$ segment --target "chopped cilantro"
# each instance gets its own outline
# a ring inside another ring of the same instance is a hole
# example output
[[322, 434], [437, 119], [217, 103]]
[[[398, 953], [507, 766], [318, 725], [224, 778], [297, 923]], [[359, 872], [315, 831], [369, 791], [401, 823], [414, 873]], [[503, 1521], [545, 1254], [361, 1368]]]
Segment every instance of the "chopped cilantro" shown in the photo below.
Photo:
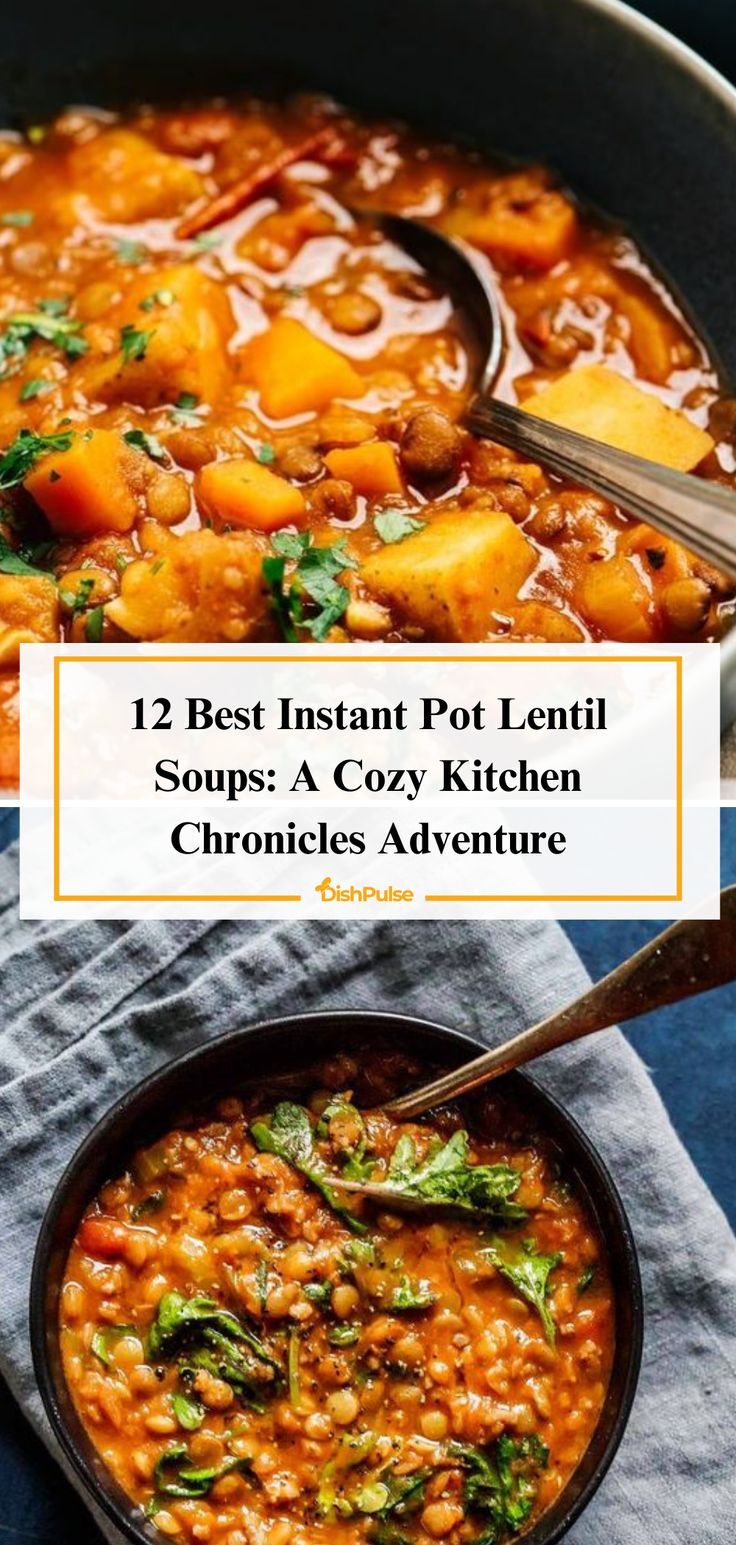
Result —
[[73, 617], [87, 608], [91, 594], [94, 588], [94, 578], [85, 576], [80, 582], [76, 593], [59, 588], [59, 598], [71, 611]]
[[175, 299], [174, 293], [168, 289], [159, 289], [154, 291], [143, 299], [139, 304], [139, 309], [145, 312], [150, 312], [157, 305], [166, 308], [172, 305]]
[[[271, 544], [278, 557], [262, 559], [263, 575], [271, 591], [271, 602], [284, 638], [292, 642], [299, 641], [300, 631], [311, 634], [315, 641], [322, 641], [343, 615], [350, 599], [349, 592], [338, 580], [337, 576], [358, 565], [346, 549], [344, 537], [332, 545], [315, 546], [311, 534], [281, 531], [274, 534]], [[284, 583], [286, 559], [295, 561], [296, 565], [287, 588]], [[316, 607], [316, 611], [305, 612], [305, 605]]]
[[54, 383], [40, 378], [34, 378], [24, 383], [19, 393], [19, 401], [23, 402], [31, 400], [54, 389]]
[[50, 453], [67, 451], [72, 444], [73, 433], [65, 433], [46, 435], [39, 435], [24, 427], [0, 457], [0, 489], [7, 489], [22, 483], [32, 470], [37, 460]]
[[123, 440], [129, 445], [145, 453], [153, 460], [166, 460], [166, 450], [157, 437], [139, 428], [135, 428], [123, 433]]
[[0, 573], [22, 575], [30, 575], [51, 577], [48, 570], [38, 566], [32, 560], [36, 553], [32, 551], [27, 555], [22, 551], [18, 551], [12, 548], [4, 537], [0, 534]]
[[126, 324], [120, 331], [120, 345], [124, 364], [142, 361], [145, 357], [149, 343], [155, 332], [137, 329], [133, 324]]
[[198, 398], [192, 393], [184, 392], [179, 395], [169, 415], [172, 421], [187, 426], [199, 426], [201, 421], [197, 413], [198, 405]]
[[259, 448], [257, 455], [258, 462], [264, 465], [268, 465], [274, 462], [276, 455], [274, 447], [268, 443], [263, 443]]
[[147, 250], [141, 243], [127, 239], [123, 239], [116, 245], [116, 256], [121, 263], [128, 265], [137, 265], [143, 262], [148, 255]]
[[104, 610], [102, 606], [97, 606], [89, 612], [85, 625], [85, 636], [88, 642], [93, 643], [99, 643], [102, 637], [104, 622]]
[[8, 211], [0, 214], [0, 223], [6, 226], [16, 227], [20, 228], [29, 226], [33, 221], [34, 217], [32, 212], [27, 210], [19, 210], [15, 211]]
[[414, 533], [424, 528], [426, 522], [414, 518], [406, 511], [395, 508], [388, 508], [375, 514], [373, 523], [377, 534], [384, 543], [391, 544], [399, 542]]
[[80, 335], [81, 322], [66, 315], [67, 302], [47, 300], [40, 302], [37, 311], [17, 312], [6, 318], [0, 331], [0, 376], [6, 376], [13, 373], [26, 353], [31, 342], [38, 339], [48, 342], [62, 350], [69, 359], [75, 358], [84, 353], [88, 346], [85, 339]]

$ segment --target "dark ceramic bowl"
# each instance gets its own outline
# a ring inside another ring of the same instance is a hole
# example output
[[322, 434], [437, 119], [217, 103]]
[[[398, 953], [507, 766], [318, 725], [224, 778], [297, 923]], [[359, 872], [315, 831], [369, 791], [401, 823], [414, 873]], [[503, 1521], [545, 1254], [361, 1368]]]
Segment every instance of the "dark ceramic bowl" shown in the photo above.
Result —
[[[132, 1152], [198, 1109], [253, 1083], [266, 1090], [288, 1070], [298, 1090], [299, 1073], [327, 1055], [363, 1046], [367, 1057], [381, 1045], [412, 1054], [435, 1067], [452, 1067], [477, 1055], [477, 1043], [456, 1031], [397, 1015], [354, 1013], [308, 1014], [267, 1022], [224, 1036], [165, 1066], [118, 1101], [84, 1141], [59, 1182], [44, 1219], [35, 1256], [30, 1299], [30, 1331], [35, 1369], [46, 1412], [60, 1444], [96, 1502], [129, 1539], [141, 1545], [160, 1545], [161, 1536], [124, 1494], [104, 1465], [76, 1414], [64, 1377], [58, 1334], [59, 1295], [68, 1252], [82, 1212], [103, 1182], [124, 1168]], [[614, 1183], [591, 1143], [566, 1111], [525, 1076], [516, 1073], [497, 1084], [559, 1150], [566, 1174], [584, 1197], [607, 1247], [616, 1305], [616, 1345], [610, 1385], [598, 1425], [584, 1457], [558, 1499], [524, 1538], [526, 1545], [556, 1545], [584, 1509], [610, 1465], [623, 1434], [634, 1397], [641, 1355], [643, 1315], [640, 1278], [632, 1233]]]

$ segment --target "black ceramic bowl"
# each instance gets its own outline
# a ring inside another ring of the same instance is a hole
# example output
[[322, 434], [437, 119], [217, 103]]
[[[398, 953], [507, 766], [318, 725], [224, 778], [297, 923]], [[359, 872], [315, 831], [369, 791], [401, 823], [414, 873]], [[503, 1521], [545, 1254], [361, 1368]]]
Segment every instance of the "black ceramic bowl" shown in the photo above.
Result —
[[[187, 1116], [248, 1084], [267, 1090], [278, 1079], [306, 1074], [316, 1061], [337, 1051], [361, 1049], [368, 1058], [381, 1044], [413, 1055], [438, 1068], [455, 1066], [477, 1054], [477, 1044], [467, 1036], [433, 1024], [396, 1015], [345, 1012], [296, 1016], [259, 1024], [218, 1039], [165, 1066], [118, 1101], [84, 1141], [59, 1182], [44, 1219], [35, 1256], [30, 1299], [30, 1331], [35, 1369], [47, 1416], [65, 1452], [94, 1499], [129, 1539], [141, 1545], [160, 1545], [161, 1536], [124, 1494], [104, 1465], [76, 1414], [64, 1377], [58, 1335], [59, 1294], [69, 1249], [83, 1210], [103, 1182], [125, 1167], [132, 1152]], [[512, 1074], [497, 1085], [528, 1112], [539, 1129], [559, 1149], [566, 1173], [585, 1198], [607, 1247], [616, 1305], [616, 1347], [610, 1385], [596, 1431], [581, 1462], [561, 1495], [524, 1539], [526, 1545], [556, 1545], [586, 1506], [612, 1461], [626, 1425], [635, 1392], [641, 1355], [643, 1315], [640, 1279], [633, 1236], [614, 1183], [591, 1143], [566, 1111], [524, 1075]]]

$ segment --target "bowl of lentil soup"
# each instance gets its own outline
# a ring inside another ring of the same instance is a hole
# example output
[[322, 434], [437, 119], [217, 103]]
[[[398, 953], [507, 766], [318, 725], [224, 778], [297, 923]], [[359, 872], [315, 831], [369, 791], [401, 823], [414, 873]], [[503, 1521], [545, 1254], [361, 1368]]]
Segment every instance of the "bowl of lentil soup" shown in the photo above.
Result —
[[[618, 1194], [597, 1153], [569, 1115], [526, 1076], [514, 1073], [487, 1092], [415, 1123], [394, 1123], [373, 1107], [427, 1072], [466, 1061], [478, 1048], [463, 1034], [400, 1016], [345, 1013], [296, 1017], [237, 1031], [168, 1065], [119, 1101], [84, 1142], [57, 1187], [39, 1235], [31, 1294], [31, 1332], [37, 1379], [55, 1433], [95, 1500], [131, 1540], [156, 1545], [165, 1537], [224, 1545], [345, 1545], [524, 1540], [536, 1545], [559, 1541], [591, 1497], [616, 1452], [633, 1400], [641, 1351], [642, 1307], [635, 1247]], [[387, 1180], [387, 1209], [336, 1195], [329, 1178], [346, 1174]], [[412, 1193], [414, 1211], [402, 1212], [396, 1188]]]
[[466, 243], [500, 291], [506, 339], [498, 395], [673, 467], [733, 486], [736, 410], [713, 347], [628, 228], [625, 204], [613, 222], [597, 214], [549, 164], [504, 161], [511, 140], [483, 141], [483, 152], [316, 95], [275, 99], [263, 95], [158, 106], [65, 108], [21, 130], [0, 130], [0, 777], [9, 786], [17, 779], [17, 667], [21, 643], [357, 641], [711, 641], [725, 636], [736, 610], [734, 581], [604, 499], [458, 427], [473, 386], [472, 350], [450, 295], [388, 238], [370, 206], [415, 217]]

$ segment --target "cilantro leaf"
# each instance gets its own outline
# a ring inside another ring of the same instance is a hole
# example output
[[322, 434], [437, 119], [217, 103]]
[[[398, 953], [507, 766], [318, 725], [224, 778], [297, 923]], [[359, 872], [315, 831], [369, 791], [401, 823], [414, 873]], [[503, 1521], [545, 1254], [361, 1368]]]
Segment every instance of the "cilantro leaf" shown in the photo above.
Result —
[[[347, 551], [344, 538], [330, 545], [315, 545], [311, 533], [297, 533], [284, 531], [275, 534], [271, 544], [279, 556], [278, 560], [267, 558], [262, 561], [263, 574], [271, 590], [272, 605], [284, 638], [291, 642], [299, 641], [299, 629], [311, 634], [315, 641], [321, 641], [344, 614], [350, 598], [349, 591], [337, 579], [346, 569], [357, 569], [357, 562]], [[287, 589], [284, 584], [286, 558], [297, 562]], [[317, 607], [316, 613], [305, 613], [305, 603]]]
[[14, 211], [7, 211], [0, 214], [0, 224], [10, 227], [15, 227], [20, 228], [29, 226], [33, 222], [34, 216], [32, 212], [27, 210], [18, 210]]
[[144, 261], [148, 254], [146, 247], [140, 243], [129, 239], [123, 239], [116, 244], [116, 256], [118, 261], [126, 265], [138, 265]]
[[7, 489], [22, 483], [32, 470], [37, 460], [46, 455], [55, 452], [66, 452], [71, 446], [74, 435], [70, 432], [48, 435], [39, 435], [30, 430], [24, 428], [0, 456], [0, 489]]
[[429, 1284], [423, 1280], [414, 1280], [404, 1273], [392, 1291], [386, 1307], [392, 1312], [407, 1312], [422, 1311], [432, 1306], [436, 1301], [437, 1296], [430, 1288]]
[[148, 346], [156, 330], [140, 330], [132, 324], [126, 324], [120, 331], [120, 345], [124, 365], [142, 361], [145, 357]]
[[45, 380], [40, 378], [36, 378], [26, 381], [22, 386], [19, 393], [19, 401], [23, 402], [31, 400], [54, 389], [54, 382]]
[[550, 1273], [560, 1264], [562, 1257], [559, 1253], [546, 1255], [534, 1251], [533, 1242], [525, 1240], [517, 1250], [506, 1241], [494, 1240], [489, 1247], [479, 1253], [491, 1263], [537, 1311], [542, 1321], [548, 1343], [554, 1346], [555, 1338], [555, 1325], [547, 1303], [547, 1297]]
[[101, 641], [104, 627], [104, 620], [105, 616], [103, 607], [100, 604], [90, 611], [86, 619], [85, 626], [85, 636], [87, 641], [91, 643], [97, 643]]
[[285, 1100], [277, 1105], [271, 1117], [259, 1120], [251, 1125], [250, 1133], [258, 1149], [278, 1155], [305, 1176], [316, 1188], [333, 1211], [356, 1233], [365, 1233], [365, 1227], [350, 1211], [339, 1202], [329, 1182], [329, 1176], [314, 1146], [314, 1134], [306, 1108]]
[[35, 339], [46, 341], [61, 349], [70, 360], [86, 352], [88, 345], [80, 333], [81, 322], [66, 315], [67, 302], [59, 300], [41, 300], [37, 310], [13, 313], [5, 319], [0, 334], [0, 375], [6, 377], [14, 372], [19, 362], [25, 355], [31, 342]]
[[399, 542], [414, 533], [424, 528], [426, 522], [413, 517], [406, 511], [394, 508], [389, 508], [375, 513], [373, 522], [375, 530], [382, 541], [386, 544], [391, 544]]
[[167, 458], [166, 450], [157, 437], [139, 428], [135, 428], [123, 433], [122, 439], [129, 445], [147, 454], [151, 459], [164, 462]]

